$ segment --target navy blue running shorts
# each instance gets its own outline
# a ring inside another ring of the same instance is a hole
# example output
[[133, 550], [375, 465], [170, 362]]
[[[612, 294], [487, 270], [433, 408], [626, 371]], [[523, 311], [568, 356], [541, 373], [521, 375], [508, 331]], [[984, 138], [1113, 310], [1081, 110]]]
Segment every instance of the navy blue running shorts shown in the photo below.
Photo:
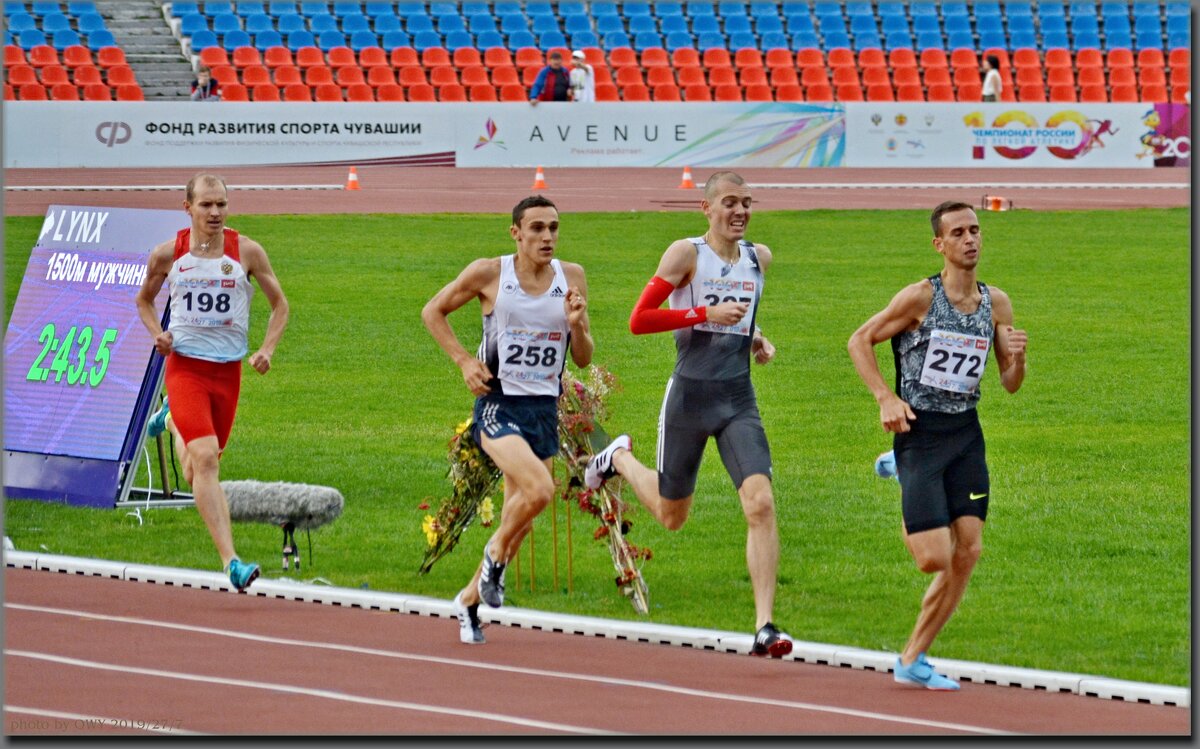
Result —
[[538, 459], [544, 460], [558, 454], [559, 448], [557, 398], [550, 396], [512, 396], [499, 393], [490, 393], [477, 398], [473, 411], [472, 436], [482, 447], [481, 432], [494, 439], [509, 435], [518, 435], [529, 444]]
[[715, 436], [720, 456], [735, 487], [739, 489], [748, 476], [756, 474], [773, 475], [770, 451], [757, 406], [755, 393], [749, 377], [711, 381], [693, 379], [674, 374], [668, 382], [659, 421], [657, 459], [659, 493], [665, 499], [683, 499], [693, 495], [702, 458], [709, 438]]
[[918, 418], [910, 423], [911, 432], [895, 434], [893, 441], [897, 471], [902, 493], [902, 511], [906, 531], [910, 534], [947, 526], [961, 516], [975, 516], [986, 521], [990, 489], [984, 438], [975, 408], [963, 413], [955, 414], [913, 410]]

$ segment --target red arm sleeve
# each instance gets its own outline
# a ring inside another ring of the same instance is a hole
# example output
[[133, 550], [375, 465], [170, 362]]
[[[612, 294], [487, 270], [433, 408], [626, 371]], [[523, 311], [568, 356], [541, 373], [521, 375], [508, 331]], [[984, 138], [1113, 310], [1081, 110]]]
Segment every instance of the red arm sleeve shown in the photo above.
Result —
[[696, 307], [689, 309], [659, 309], [675, 287], [661, 277], [655, 276], [647, 285], [632, 311], [630, 322], [630, 330], [635, 334], [642, 334], [660, 332], [692, 326], [706, 321], [706, 307]]

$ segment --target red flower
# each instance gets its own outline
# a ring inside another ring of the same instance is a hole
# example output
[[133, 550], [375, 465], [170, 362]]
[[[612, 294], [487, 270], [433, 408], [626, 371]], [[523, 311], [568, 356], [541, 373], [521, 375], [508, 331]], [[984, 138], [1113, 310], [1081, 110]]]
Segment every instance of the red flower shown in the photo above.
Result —
[[430, 506], [428, 502], [422, 502], [422, 503], [418, 505], [418, 509], [423, 510], [427, 510]]

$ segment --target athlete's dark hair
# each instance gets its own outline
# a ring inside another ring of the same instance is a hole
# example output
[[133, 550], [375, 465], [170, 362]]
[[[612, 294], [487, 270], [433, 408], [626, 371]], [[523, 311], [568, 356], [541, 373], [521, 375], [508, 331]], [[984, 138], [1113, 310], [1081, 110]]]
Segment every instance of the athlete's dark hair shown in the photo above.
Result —
[[185, 191], [185, 198], [189, 203], [194, 201], [194, 197], [195, 187], [202, 182], [213, 183], [220, 184], [227, 192], [227, 187], [224, 178], [214, 174], [208, 173], [201, 173], [196, 175], [187, 183]]
[[554, 208], [557, 212], [557, 206], [549, 199], [541, 195], [534, 195], [526, 198], [521, 201], [513, 208], [512, 215], [512, 224], [519, 227], [525, 213], [529, 208], [538, 207], [547, 207]]
[[973, 210], [973, 206], [964, 202], [956, 201], [946, 201], [937, 206], [933, 211], [931, 215], [931, 222], [935, 238], [941, 235], [941, 219], [944, 214], [958, 211], [966, 209]]

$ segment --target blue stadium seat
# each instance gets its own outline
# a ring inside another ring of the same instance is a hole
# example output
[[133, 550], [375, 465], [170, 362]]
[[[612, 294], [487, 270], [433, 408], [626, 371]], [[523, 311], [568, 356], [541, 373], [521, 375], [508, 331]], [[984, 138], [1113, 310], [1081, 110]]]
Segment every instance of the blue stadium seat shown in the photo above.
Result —
[[693, 19], [704, 16], [714, 16], [715, 12], [713, 4], [710, 0], [687, 0], [685, 6], [685, 15]]
[[[364, 7], [364, 11], [365, 15], [372, 19], [376, 19], [381, 16], [388, 15], [395, 15], [393, 3], [380, 0], [367, 0]], [[486, 2], [481, 4], [485, 7], [483, 12], [487, 12], [486, 7]], [[466, 7], [466, 2], [463, 7]]]
[[204, 11], [207, 15], [211, 16], [223, 14], [234, 14], [233, 3], [228, 0], [205, 0], [204, 5]]
[[941, 34], [936, 32], [923, 32], [917, 34], [916, 43], [917, 50], [932, 49], [946, 49]]
[[820, 40], [815, 32], [807, 31], [800, 31], [792, 35], [789, 47], [794, 50], [809, 48], [821, 48]]
[[1026, 48], [1037, 48], [1037, 36], [1035, 32], [1031, 30], [1018, 30], [1010, 32], [1009, 39], [1009, 47], [1013, 49]]
[[[1081, 33], [1086, 33], [1099, 34], [1099, 24], [1096, 16], [1078, 16], [1071, 18], [1069, 25], [1072, 35], [1077, 35]], [[1157, 23], [1157, 18], [1154, 22]]]
[[665, 48], [664, 39], [656, 32], [643, 32], [635, 35], [633, 41], [633, 47], [635, 51], [640, 52], [649, 48]]
[[435, 31], [421, 31], [413, 35], [413, 40], [412, 45], [419, 53], [430, 47], [439, 47], [443, 46], [443, 41], [441, 36]]
[[21, 12], [10, 15], [7, 20], [7, 29], [18, 34], [24, 31], [38, 29], [37, 21], [32, 15], [22, 10]]
[[293, 14], [297, 13], [297, 4], [295, 0], [269, 0], [267, 7], [268, 9], [268, 14], [274, 17], [278, 17], [285, 14]]
[[629, 33], [635, 35], [641, 33], [658, 31], [658, 23], [655, 17], [648, 15], [636, 15], [630, 17], [628, 29]]
[[520, 31], [529, 31], [529, 21], [524, 14], [506, 14], [499, 17], [500, 21], [500, 32], [504, 34], [509, 34]]
[[615, 31], [604, 34], [602, 38], [602, 45], [604, 50], [611, 50], [616, 48], [625, 47], [633, 48], [628, 35], [621, 31]]
[[1096, 4], [1091, 0], [1072, 0], [1069, 7], [1070, 11], [1069, 15], [1072, 19], [1079, 17], [1091, 15], [1096, 16]]
[[485, 31], [476, 35], [476, 46], [480, 49], [487, 49], [493, 47], [506, 47], [504, 38], [499, 32]]
[[697, 38], [697, 49], [702, 51], [708, 49], [729, 49], [726, 37], [721, 34], [704, 34]]
[[1005, 34], [1002, 30], [997, 32], [986, 32], [979, 34], [978, 46], [982, 49], [995, 48], [1008, 48], [1008, 42]]
[[[1073, 35], [1071, 49], [1077, 49], [1090, 48], [1101, 49], [1101, 44], [1099, 34], [1090, 32], [1082, 32]], [[1161, 46], [1161, 38], [1158, 45]]]
[[244, 30], [240, 29], [236, 29], [226, 33], [221, 38], [221, 46], [228, 50], [230, 50], [245, 46], [252, 46], [252, 38], [250, 34]]
[[806, 10], [795, 11], [790, 15], [785, 16], [785, 29], [788, 34], [804, 33], [815, 33], [815, 27], [812, 18]]
[[938, 15], [938, 6], [931, 0], [914, 0], [910, 6], [910, 12], [913, 17], [920, 15]]
[[682, 48], [690, 48], [694, 47], [695, 41], [690, 33], [682, 32], [672, 32], [665, 35], [665, 46], [668, 51], [672, 51]]
[[477, 34], [486, 31], [498, 31], [495, 17], [489, 13], [475, 13], [467, 17], [467, 30], [474, 34]]
[[[1155, 16], [1137, 16], [1134, 22], [1134, 32], [1139, 35], [1144, 34], [1162, 34], [1162, 25], [1159, 18], [1156, 14]], [[43, 23], [44, 30], [50, 30], [45, 28]]]
[[1040, 21], [1042, 34], [1061, 34], [1065, 35], [1067, 32], [1067, 22], [1065, 16], [1042, 17]]
[[788, 37], [783, 32], [767, 32], [760, 35], [760, 49], [767, 50], [777, 48], [790, 49]]
[[400, 47], [413, 47], [411, 35], [403, 31], [392, 31], [381, 35], [379, 46], [389, 52], [394, 49]]
[[749, 14], [753, 17], [757, 18], [763, 16], [776, 16], [780, 15], [780, 9], [778, 4], [772, 0], [750, 0], [749, 5]]
[[327, 13], [310, 16], [308, 29], [317, 37], [321, 34], [328, 31], [338, 31], [338, 20], [332, 15]]
[[436, 17], [440, 15], [457, 14], [459, 11], [457, 3], [453, 2], [432, 2], [429, 4], [428, 15]]
[[[191, 36], [191, 46], [193, 51], [201, 51], [207, 48], [220, 46], [217, 37], [212, 31], [206, 29], [197, 32]], [[89, 39], [89, 48], [95, 49], [91, 39]]]
[[729, 16], [724, 19], [724, 31], [728, 36], [736, 33], [753, 34], [753, 25], [749, 17], [744, 15], [739, 16], [738, 15]]
[[57, 51], [61, 52], [68, 47], [82, 44], [82, 39], [78, 33], [72, 29], [61, 29], [54, 32], [51, 38], [51, 43]]
[[1071, 46], [1068, 35], [1064, 32], [1043, 32], [1042, 37], [1042, 49], [1065, 48], [1069, 49]]
[[242, 28], [241, 19], [234, 14], [219, 14], [211, 17], [212, 30], [219, 35], [225, 34]]
[[620, 16], [616, 3], [606, 0], [592, 3], [591, 8], [592, 17], [598, 19], [603, 16]]
[[839, 15], [831, 15], [817, 16], [817, 25], [820, 31], [823, 35], [833, 32], [847, 33], [847, 28], [845, 22], [844, 16]]
[[[878, 14], [880, 18], [891, 16], [906, 16], [907, 13], [903, 2], [880, 2], [878, 6]], [[787, 13], [787, 9], [785, 5], [785, 16]]]
[[692, 33], [696, 35], [714, 33], [721, 33], [720, 24], [719, 20], [714, 16], [700, 16], [692, 19]]
[[[881, 30], [885, 35], [898, 32], [903, 32], [907, 33], [910, 29], [906, 18], [895, 16], [890, 16], [883, 19]], [[936, 22], [936, 16], [918, 16], [917, 18], [929, 19]], [[870, 22], [873, 31], [873, 19], [862, 19]], [[853, 22], [858, 22], [860, 18], [855, 18]], [[851, 31], [854, 31], [853, 26]]]
[[960, 16], [969, 17], [970, 15], [966, 2], [945, 2], [942, 7], [942, 14], [943, 18], [948, 18]]
[[929, 33], [940, 33], [941, 31], [939, 20], [936, 16], [918, 16], [913, 19], [913, 30], [916, 34]]
[[1004, 10], [1004, 16], [1010, 20], [1014, 18], [1024, 18], [1033, 19], [1033, 11], [1032, 4], [1026, 0], [1009, 0], [1005, 3]]
[[980, 16], [976, 15], [976, 31], [981, 35], [988, 33], [1004, 33], [1004, 28], [1002, 20], [999, 15], [984, 15]]
[[44, 32], [48, 34], [52, 34], [59, 31], [72, 29], [72, 25], [70, 20], [64, 13], [57, 12], [45, 14], [42, 18], [41, 27]]
[[434, 21], [430, 16], [421, 14], [414, 14], [405, 18], [405, 31], [411, 35], [423, 32], [434, 32]]
[[1175, 2], [1173, 1], [1166, 4], [1166, 15], [1168, 19], [1174, 16], [1190, 17], [1191, 7], [1189, 3], [1183, 2]]
[[436, 29], [440, 34], [445, 35], [454, 32], [466, 32], [467, 28], [466, 23], [462, 16], [455, 14], [444, 14], [437, 17], [436, 24]]
[[563, 18], [563, 31], [569, 34], [573, 34], [586, 31], [592, 31], [591, 20], [589, 16], [585, 15], [568, 15]]
[[357, 54], [366, 48], [380, 46], [380, 39], [376, 34], [369, 30], [367, 31], [358, 31], [351, 34], [349, 40], [349, 47]]
[[823, 34], [824, 48], [827, 49], [842, 47], [840, 48], [852, 48], [851, 41], [847, 33], [839, 31], [834, 31]]
[[1128, 2], [1105, 0], [1101, 5], [1101, 15], [1104, 19], [1120, 16], [1128, 18], [1130, 14], [1130, 10]]
[[561, 0], [558, 4], [558, 9], [559, 15], [565, 19], [574, 16], [588, 16], [586, 6], [583, 2], [576, 0]]
[[538, 42], [537, 46], [544, 51], [557, 47], [568, 47], [565, 35], [559, 31], [548, 31], [538, 35]]
[[661, 2], [656, 2], [653, 7], [655, 13], [661, 20], [673, 16], [684, 16], [683, 3], [672, 0]]
[[[98, 9], [94, 0], [70, 0], [67, 4], [67, 10], [68, 14], [78, 16], [87, 13], [99, 13]], [[1170, 11], [1170, 6], [1167, 10]]]
[[819, 17], [827, 15], [842, 15], [843, 10], [840, 2], [829, 0], [818, 0], [812, 5], [813, 14]]
[[180, 33], [184, 36], [190, 36], [201, 30], [209, 30], [208, 20], [206, 16], [198, 13], [186, 15], [180, 19], [181, 24], [180, 29]]
[[777, 33], [782, 34], [784, 31], [783, 20], [777, 15], [763, 15], [754, 17], [754, 31], [761, 36], [766, 34]]
[[889, 51], [902, 48], [909, 49], [913, 49], [913, 42], [909, 32], [892, 32], [885, 37], [884, 48]]
[[982, 18], [990, 16], [999, 17], [1002, 15], [1000, 4], [994, 0], [981, 0], [972, 6], [977, 25]]
[[271, 16], [265, 14], [250, 15], [245, 18], [245, 30], [249, 33], [253, 35], [269, 30], [274, 30], [275, 23]]
[[395, 12], [397, 16], [405, 19], [412, 15], [427, 15], [425, 3], [418, 0], [402, 0], [401, 2], [397, 2], [395, 6]]
[[[955, 49], [964, 48], [975, 49], [976, 47], [973, 34], [969, 32], [947, 32], [946, 48], [951, 50]], [[1064, 46], [1066, 46], [1065, 41], [1066, 38], [1064, 33]]]
[[403, 26], [399, 17], [393, 14], [382, 14], [374, 17], [372, 28], [375, 34], [380, 35], [392, 31], [399, 31], [403, 30]]
[[1131, 32], [1127, 31], [1121, 32], [1114, 32], [1106, 34], [1105, 41], [1105, 49], [1133, 49], [1133, 38]]
[[857, 16], [866, 16], [874, 18], [875, 14], [873, 7], [870, 2], [852, 1], [846, 3], [845, 10], [846, 15], [852, 19]]
[[1114, 16], [1103, 19], [1102, 27], [1105, 35], [1116, 33], [1131, 34], [1132, 30], [1131, 24], [1128, 16]]
[[867, 33], [855, 34], [853, 40], [853, 49], [857, 51], [865, 49], [882, 49], [884, 45], [878, 33], [872, 32]]
[[268, 30], [254, 34], [254, 47], [261, 52], [271, 47], [283, 46], [283, 39], [281, 34], [276, 30]]
[[443, 46], [452, 51], [465, 47], [474, 48], [476, 45], [475, 38], [468, 31], [452, 31], [445, 35]]
[[595, 33], [590, 30], [585, 31], [580, 31], [569, 35], [570, 45], [572, 49], [579, 49], [587, 47], [600, 47], [599, 39]]
[[235, 11], [238, 16], [245, 18], [251, 15], [258, 15], [265, 14], [266, 10], [263, 0], [238, 0]]
[[1065, 10], [1060, 0], [1039, 0], [1037, 7], [1037, 16], [1042, 20], [1053, 17], [1065, 18]]
[[1007, 25], [1009, 33], [1022, 32], [1036, 33], [1033, 17], [1015, 16], [1009, 16]]
[[1164, 41], [1161, 34], [1147, 33], [1135, 34], [1134, 45], [1134, 49], [1138, 50], [1147, 49], [1162, 49], [1164, 46]]
[[747, 48], [758, 49], [758, 41], [754, 34], [743, 32], [739, 32], [727, 35], [727, 40], [728, 48], [732, 50]]
[[292, 32], [286, 35], [285, 44], [292, 52], [296, 52], [299, 48], [307, 46], [316, 46], [316, 40], [313, 34], [306, 30]]
[[358, 32], [371, 30], [371, 22], [366, 15], [359, 14], [342, 15], [341, 24], [341, 31], [348, 35]]
[[672, 15], [661, 18], [661, 32], [665, 35], [676, 33], [689, 33], [690, 31], [688, 19], [682, 15]]
[[522, 4], [514, 0], [497, 0], [492, 8], [492, 12], [498, 17], [505, 15], [514, 14], [524, 15], [524, 10]]
[[642, 0], [628, 0], [622, 4], [622, 10], [624, 15], [630, 19], [637, 16], [649, 16], [653, 15], [649, 2]]
[[1191, 44], [1190, 37], [1190, 28], [1189, 31], [1185, 33], [1173, 34], [1168, 37], [1167, 49], [1190, 48]]
[[96, 31], [89, 35], [86, 40], [86, 46], [93, 50], [113, 46], [118, 46], [115, 37], [110, 30], [105, 29]]
[[741, 0], [718, 0], [716, 8], [716, 14], [723, 18], [736, 15], [746, 15], [747, 10], [746, 3]]
[[307, 31], [307, 24], [305, 18], [298, 14], [286, 14], [278, 17], [276, 27], [281, 34], [285, 35], [299, 31]]
[[524, 47], [537, 47], [537, 38], [529, 31], [516, 31], [509, 34], [507, 40], [507, 47], [511, 50], [515, 50]]
[[54, 0], [34, 0], [31, 9], [32, 15], [39, 17], [52, 13], [56, 13], [60, 12], [60, 7], [58, 2]]
[[525, 11], [527, 15], [531, 17], [539, 15], [555, 15], [550, 2], [540, 1], [531, 1], [526, 3]]
[[534, 15], [531, 19], [532, 23], [531, 30], [535, 35], [537, 35], [552, 31], [561, 31], [557, 19], [554, 15]]

